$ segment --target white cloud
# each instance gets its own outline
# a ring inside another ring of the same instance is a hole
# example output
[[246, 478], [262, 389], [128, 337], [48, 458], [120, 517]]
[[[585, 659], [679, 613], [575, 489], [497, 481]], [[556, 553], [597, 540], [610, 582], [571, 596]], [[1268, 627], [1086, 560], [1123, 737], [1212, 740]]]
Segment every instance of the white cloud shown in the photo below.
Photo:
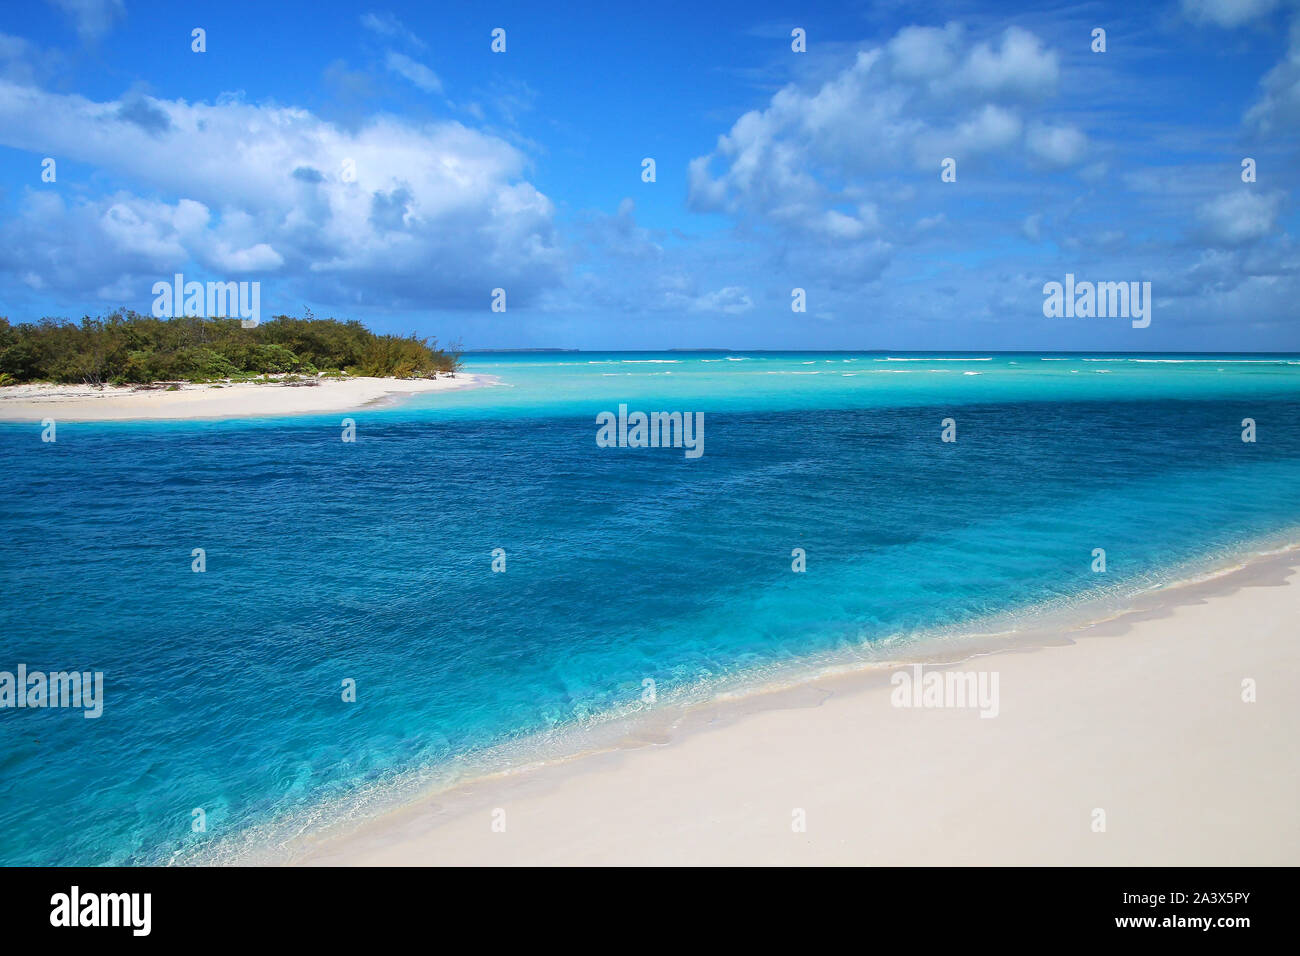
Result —
[[720, 312], [726, 314], [739, 314], [750, 311], [753, 307], [753, 302], [748, 292], [742, 287], [729, 286], [703, 295], [694, 300], [690, 305], [691, 311], [706, 312]]
[[1006, 28], [996, 42], [981, 42], [966, 48], [966, 31], [960, 23], [949, 23], [942, 28], [912, 26], [904, 28], [886, 44], [888, 71], [895, 80], [904, 83], [924, 83], [934, 95], [977, 95], [1037, 99], [1054, 91], [1059, 79], [1059, 62], [1056, 53], [1046, 49], [1035, 35], [1017, 25]]
[[420, 89], [426, 92], [441, 93], [443, 88], [440, 78], [428, 67], [401, 53], [389, 51], [386, 57], [386, 65], [389, 70], [403, 77]]
[[[1029, 157], [1058, 166], [1074, 166], [1087, 154], [1087, 136], [1072, 126], [1045, 122], [1032, 102], [1050, 94], [1059, 79], [1058, 57], [1030, 32], [1013, 26], [991, 41], [973, 42], [959, 24], [941, 28], [907, 27], [879, 49], [857, 51], [854, 60], [813, 90], [790, 85], [775, 93], [765, 108], [747, 111], [718, 140], [712, 153], [692, 159], [688, 167], [689, 205], [697, 211], [726, 212], [749, 226], [774, 226], [784, 240], [808, 245], [785, 253], [785, 265], [844, 280], [870, 281], [881, 274], [894, 248], [887, 237], [925, 232], [900, 224], [891, 231], [890, 218], [915, 222], [915, 215], [890, 216], [909, 201], [918, 170], [927, 170], [937, 183], [941, 159], [953, 156], [959, 164], [1004, 155], [1013, 163]], [[845, 209], [857, 205], [857, 216]]]
[[887, 45], [894, 74], [904, 80], [931, 79], [952, 74], [957, 60], [957, 47], [963, 32], [960, 24], [950, 23], [941, 29], [928, 27], [911, 26], [902, 29]]
[[508, 288], [512, 304], [526, 304], [537, 291], [557, 283], [566, 261], [554, 234], [552, 202], [523, 178], [526, 159], [513, 145], [453, 122], [414, 124], [381, 115], [355, 131], [344, 130], [302, 109], [250, 105], [233, 98], [213, 104], [138, 97], [138, 107], [157, 120], [141, 125], [122, 101], [99, 102], [0, 81], [0, 144], [80, 161], [173, 200], [147, 199], [124, 192], [111, 197], [60, 199], [62, 193], [32, 188], [0, 237], [0, 271], [47, 276], [47, 286], [74, 292], [114, 285], [114, 270], [144, 279], [195, 262], [217, 273], [277, 274], [318, 301], [439, 309], [480, 306], [494, 287]]
[[967, 155], [1001, 150], [1017, 142], [1021, 136], [1023, 125], [1020, 116], [1012, 110], [993, 104], [985, 104], [975, 115], [963, 121], [950, 131], [941, 131], [926, 138], [934, 144], [928, 148], [932, 155], [945, 153]]
[[181, 223], [186, 217], [188, 201], [173, 207], [162, 203], [148, 203], [124, 196], [106, 206], [92, 206], [98, 213], [98, 226], [103, 235], [120, 251], [139, 256], [143, 259], [156, 262], [179, 261], [185, 256], [185, 247], [180, 238]]
[[958, 79], [958, 85], [968, 84], [971, 88], [989, 94], [1014, 94], [1033, 98], [1054, 90], [1059, 79], [1059, 68], [1056, 54], [1044, 49], [1040, 40], [1029, 31], [1013, 26], [1005, 29], [998, 47], [983, 42], [971, 50], [963, 70]]
[[832, 209], [823, 213], [817, 223], [817, 227], [829, 237], [839, 239], [858, 239], [867, 232], [867, 225], [856, 217], [847, 215], [837, 210]]
[[279, 268], [284, 262], [283, 257], [266, 243], [258, 243], [245, 249], [234, 249], [225, 243], [218, 242], [212, 252], [212, 261], [225, 273], [240, 274], [272, 271]]
[[1037, 157], [1053, 165], [1060, 166], [1069, 166], [1078, 163], [1084, 156], [1087, 146], [1087, 137], [1076, 128], [1068, 126], [1054, 126], [1038, 123], [1029, 128], [1026, 135], [1026, 146]]
[[1249, 189], [1242, 189], [1218, 197], [1202, 205], [1199, 210], [1206, 238], [1212, 242], [1228, 246], [1241, 245], [1261, 238], [1273, 232], [1285, 197], [1281, 192], [1262, 193]]

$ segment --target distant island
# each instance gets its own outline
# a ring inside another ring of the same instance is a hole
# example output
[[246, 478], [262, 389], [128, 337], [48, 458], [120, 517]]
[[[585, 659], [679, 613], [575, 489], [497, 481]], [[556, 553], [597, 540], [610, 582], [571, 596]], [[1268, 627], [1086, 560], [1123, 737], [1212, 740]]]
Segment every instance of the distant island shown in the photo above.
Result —
[[39, 382], [92, 385], [145, 385], [170, 382], [208, 383], [249, 381], [269, 377], [331, 377], [358, 376], [407, 379], [431, 378], [459, 369], [459, 348], [439, 349], [435, 339], [374, 334], [356, 321], [280, 316], [251, 328], [243, 328], [239, 319], [189, 317], [161, 319], [127, 310], [99, 318], [84, 317], [80, 322], [51, 319], [14, 325], [0, 317], [0, 386]]

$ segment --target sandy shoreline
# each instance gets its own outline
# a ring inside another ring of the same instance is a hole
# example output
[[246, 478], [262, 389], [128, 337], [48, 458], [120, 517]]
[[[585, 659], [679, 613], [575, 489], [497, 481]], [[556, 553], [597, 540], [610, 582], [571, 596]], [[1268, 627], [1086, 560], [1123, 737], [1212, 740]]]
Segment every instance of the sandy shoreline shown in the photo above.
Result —
[[[893, 707], [892, 669], [829, 675], [768, 693], [651, 713], [605, 750], [479, 779], [423, 797], [347, 832], [302, 837], [283, 847], [293, 862], [315, 865], [642, 864], [948, 864], [1220, 865], [1300, 863], [1300, 742], [1300, 644], [1293, 633], [1300, 616], [1299, 551], [1262, 555], [1242, 567], [1142, 596], [1124, 613], [1084, 628], [1033, 631], [1012, 642], [992, 642], [945, 669], [998, 675], [998, 714], [985, 720], [976, 708]], [[1257, 702], [1243, 702], [1244, 679], [1257, 681]], [[1105, 811], [1105, 832], [1093, 831], [1096, 810]], [[801, 811], [807, 831], [793, 828]]]
[[454, 378], [441, 376], [436, 379], [405, 379], [356, 377], [345, 379], [317, 379], [316, 385], [288, 385], [275, 382], [244, 382], [215, 386], [187, 384], [176, 390], [46, 384], [26, 384], [0, 387], [0, 422], [31, 422], [51, 418], [56, 421], [85, 422], [255, 417], [353, 411], [372, 404], [394, 401], [417, 394], [455, 390], [486, 384], [483, 376], [458, 372]]

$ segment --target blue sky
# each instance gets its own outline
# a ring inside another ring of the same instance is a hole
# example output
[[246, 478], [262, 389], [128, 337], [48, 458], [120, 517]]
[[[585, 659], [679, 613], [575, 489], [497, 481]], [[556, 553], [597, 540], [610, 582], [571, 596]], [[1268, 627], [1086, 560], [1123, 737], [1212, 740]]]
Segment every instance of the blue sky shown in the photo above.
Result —
[[[130, 0], [50, 0], [0, 10], [0, 313], [15, 321], [151, 308], [153, 283], [183, 271], [187, 279], [260, 281], [263, 312], [358, 318], [375, 329], [461, 340], [466, 347], [1300, 350], [1300, 258], [1295, 183], [1300, 167], [1300, 10], [1295, 0], [1171, 0], [1154, 3], [1035, 5], [948, 3], [523, 4], [149, 3]], [[1042, 286], [1069, 273], [1087, 281], [1151, 281], [1155, 307], [1148, 329], [1117, 318], [1045, 318]], [[491, 52], [491, 30], [506, 30], [506, 52]], [[1257, 182], [1242, 182], [1242, 158], [1257, 162]], [[791, 311], [792, 289], [806, 290], [807, 312]], [[941, 182], [940, 163], [955, 158], [956, 182]], [[191, 51], [193, 28], [206, 30], [206, 53]], [[794, 27], [806, 30], [807, 52], [790, 49]], [[506, 312], [489, 309], [496, 287], [506, 289]], [[656, 160], [656, 182], [642, 182], [643, 158]], [[1106, 30], [1106, 52], [1092, 52], [1094, 27]], [[40, 178], [45, 157], [56, 160], [56, 181]]]

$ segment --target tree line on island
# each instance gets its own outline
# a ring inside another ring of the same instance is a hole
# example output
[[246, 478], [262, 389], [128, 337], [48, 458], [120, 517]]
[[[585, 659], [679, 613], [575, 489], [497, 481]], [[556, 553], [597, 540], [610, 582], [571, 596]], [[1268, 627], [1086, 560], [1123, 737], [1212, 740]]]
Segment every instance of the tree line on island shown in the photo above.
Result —
[[13, 325], [0, 316], [0, 385], [41, 382], [105, 385], [137, 385], [161, 382], [218, 382], [260, 379], [272, 376], [291, 382], [348, 375], [426, 379], [459, 368], [459, 348], [439, 349], [435, 339], [374, 334], [355, 320], [279, 317], [244, 329], [239, 319], [188, 317], [162, 319], [129, 311], [118, 311], [101, 318], [85, 317], [79, 322], [51, 319]]

